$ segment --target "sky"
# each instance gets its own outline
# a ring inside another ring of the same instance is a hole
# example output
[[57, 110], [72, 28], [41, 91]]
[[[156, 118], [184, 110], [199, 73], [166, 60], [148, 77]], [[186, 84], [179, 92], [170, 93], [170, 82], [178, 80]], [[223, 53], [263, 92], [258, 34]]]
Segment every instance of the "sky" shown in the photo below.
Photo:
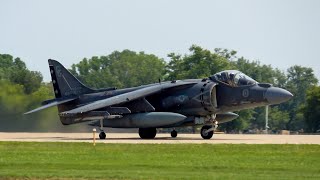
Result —
[[316, 0], [175, 0], [100, 0], [67, 0], [55, 0], [51, 1], [41, 0], [0, 0], [0, 54], [10, 54], [25, 61], [29, 69], [41, 72], [46, 82], [50, 82], [50, 76], [47, 60], [50, 58], [58, 60], [69, 69], [72, 64], [80, 62], [85, 57], [107, 55], [116, 50], [120, 51], [126, 49], [154, 54], [168, 61], [167, 54], [173, 52], [185, 55], [191, 45], [195, 44], [212, 51], [216, 48], [226, 48], [238, 51], [237, 56], [253, 60], [258, 60], [263, 64], [269, 64], [284, 71], [294, 65], [299, 65], [312, 68], [320, 81], [320, 1]]

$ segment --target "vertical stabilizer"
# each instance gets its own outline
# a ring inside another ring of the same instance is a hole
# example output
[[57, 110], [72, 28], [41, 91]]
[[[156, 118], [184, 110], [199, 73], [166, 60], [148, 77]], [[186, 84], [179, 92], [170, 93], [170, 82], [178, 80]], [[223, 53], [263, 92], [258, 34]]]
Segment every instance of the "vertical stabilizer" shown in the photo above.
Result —
[[94, 92], [94, 90], [90, 88], [87, 87], [83, 84], [75, 77], [62, 65], [57, 61], [55, 60], [50, 59], [48, 60], [49, 64], [50, 72], [55, 95], [56, 99], [57, 98], [72, 96], [76, 96], [80, 95]]
[[[94, 90], [90, 88], [87, 87], [83, 84], [75, 77], [62, 65], [57, 61], [55, 60], [50, 59], [48, 60], [54, 91], [55, 97], [63, 99], [74, 96], [77, 96], [94, 92]], [[58, 112], [62, 112], [73, 109], [76, 107], [77, 103], [78, 102], [72, 101], [64, 103], [58, 105]], [[74, 118], [68, 117], [61, 117], [60, 115], [60, 121], [65, 125], [74, 124]]]

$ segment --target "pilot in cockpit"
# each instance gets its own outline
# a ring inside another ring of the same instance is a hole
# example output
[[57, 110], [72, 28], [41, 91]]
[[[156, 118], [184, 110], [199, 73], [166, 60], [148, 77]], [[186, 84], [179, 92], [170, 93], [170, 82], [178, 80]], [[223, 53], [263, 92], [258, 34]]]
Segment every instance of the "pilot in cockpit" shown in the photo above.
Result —
[[256, 83], [258, 83], [257, 82], [248, 76], [239, 71], [233, 70], [226, 70], [228, 71], [224, 71], [217, 73], [213, 76], [211, 78], [219, 82], [221, 82], [225, 84], [230, 86], [235, 87], [243, 86], [252, 85]]
[[235, 78], [235, 74], [233, 73], [229, 73], [229, 83], [227, 83], [231, 86], [235, 87], [236, 85], [234, 79]]

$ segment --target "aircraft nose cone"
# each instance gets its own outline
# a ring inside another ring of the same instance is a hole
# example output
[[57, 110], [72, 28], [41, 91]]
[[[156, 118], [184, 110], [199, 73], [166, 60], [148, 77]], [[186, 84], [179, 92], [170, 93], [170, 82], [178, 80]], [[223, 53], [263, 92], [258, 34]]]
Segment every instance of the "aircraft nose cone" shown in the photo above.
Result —
[[271, 87], [269, 88], [268, 88], [265, 94], [265, 97], [270, 104], [279, 104], [283, 102], [285, 102], [292, 98], [293, 96], [290, 92], [284, 89], [275, 87]]

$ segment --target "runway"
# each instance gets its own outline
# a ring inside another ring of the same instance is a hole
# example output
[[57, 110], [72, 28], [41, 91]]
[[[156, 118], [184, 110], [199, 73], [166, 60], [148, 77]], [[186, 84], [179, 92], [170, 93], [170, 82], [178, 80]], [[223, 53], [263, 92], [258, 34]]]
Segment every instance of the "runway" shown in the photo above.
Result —
[[[171, 138], [169, 134], [157, 134], [156, 138], [150, 140], [140, 139], [139, 135], [135, 133], [107, 133], [107, 138], [103, 140], [98, 139], [98, 133], [95, 134], [96, 138], [97, 138], [96, 143], [119, 143], [142, 144], [178, 144], [189, 143], [200, 144], [204, 143], [209, 144], [320, 144], [320, 135], [284, 135], [248, 134], [244, 135], [240, 134], [215, 134], [211, 140], [205, 140], [201, 138], [200, 134], [178, 134], [178, 138]], [[37, 142], [93, 142], [93, 133], [0, 133], [0, 141], [14, 141]]]

